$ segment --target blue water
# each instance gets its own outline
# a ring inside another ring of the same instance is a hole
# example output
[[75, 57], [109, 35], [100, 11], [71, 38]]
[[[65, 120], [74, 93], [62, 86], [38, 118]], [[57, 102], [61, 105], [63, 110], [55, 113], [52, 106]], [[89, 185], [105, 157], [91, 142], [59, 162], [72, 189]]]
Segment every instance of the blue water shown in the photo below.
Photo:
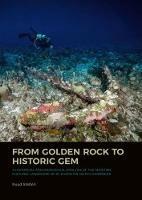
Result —
[[142, 48], [142, 2], [138, 0], [124, 0], [126, 1], [118, 0], [74, 0], [70, 1], [62, 0], [14, 0], [11, 1], [7, 0], [2, 0], [0, 6], [0, 46], [7, 47], [18, 45], [20, 47], [31, 45], [28, 40], [19, 40], [17, 36], [21, 32], [28, 32], [31, 26], [35, 28], [39, 32], [47, 34], [53, 41], [55, 48], [62, 48], [66, 47], [73, 48], [114, 48], [129, 49]]

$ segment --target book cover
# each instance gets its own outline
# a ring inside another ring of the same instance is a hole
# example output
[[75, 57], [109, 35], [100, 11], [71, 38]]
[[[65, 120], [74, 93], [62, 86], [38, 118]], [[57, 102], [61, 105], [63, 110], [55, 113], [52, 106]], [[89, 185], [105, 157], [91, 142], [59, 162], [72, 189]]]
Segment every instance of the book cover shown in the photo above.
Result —
[[142, 132], [142, 12], [142, 2], [138, 1], [104, 0], [73, 0], [69, 1], [63, 0], [33, 0], [23, 1], [16, 0], [10, 1], [6, 0], [0, 2], [0, 173], [3, 178], [2, 185], [10, 190], [34, 189], [39, 190], [46, 187], [50, 179], [60, 179], [85, 177], [95, 179], [103, 178], [107, 180], [118, 177], [139, 177], [140, 167]]

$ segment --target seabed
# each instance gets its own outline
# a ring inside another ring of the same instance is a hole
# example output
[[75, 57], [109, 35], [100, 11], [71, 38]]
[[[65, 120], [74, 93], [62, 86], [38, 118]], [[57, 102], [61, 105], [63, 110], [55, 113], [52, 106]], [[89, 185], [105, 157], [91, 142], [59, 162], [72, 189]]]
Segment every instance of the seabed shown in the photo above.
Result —
[[16, 48], [12, 49], [1, 49], [0, 52], [0, 142], [91, 142], [138, 142], [142, 141], [142, 51], [131, 51], [101, 50], [90, 49], [86, 50], [74, 49], [62, 49], [51, 52], [46, 51], [42, 52], [35, 51], [32, 49], [23, 49]]

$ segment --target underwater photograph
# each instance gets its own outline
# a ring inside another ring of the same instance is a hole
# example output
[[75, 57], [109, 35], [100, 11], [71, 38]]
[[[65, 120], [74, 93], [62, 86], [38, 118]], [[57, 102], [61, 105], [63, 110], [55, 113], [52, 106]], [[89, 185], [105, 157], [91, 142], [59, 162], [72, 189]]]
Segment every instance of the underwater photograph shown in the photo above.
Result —
[[10, 0], [4, 0], [0, 2], [0, 142], [142, 142], [142, 2], [137, 0], [47, 0]]

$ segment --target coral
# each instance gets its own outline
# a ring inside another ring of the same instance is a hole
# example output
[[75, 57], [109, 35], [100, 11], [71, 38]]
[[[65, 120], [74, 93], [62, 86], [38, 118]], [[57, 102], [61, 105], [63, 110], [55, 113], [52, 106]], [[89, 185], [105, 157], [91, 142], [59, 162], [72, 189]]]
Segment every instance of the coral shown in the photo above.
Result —
[[[52, 102], [54, 103], [41, 104], [40, 106], [29, 109], [29, 110], [20, 116], [19, 121], [21, 124], [26, 125], [33, 125], [33, 123], [36, 123], [34, 122], [44, 118], [44, 114], [47, 117], [52, 115], [50, 114], [60, 110], [62, 106], [63, 105], [57, 102]], [[41, 123], [40, 125], [42, 125]]]
[[[40, 131], [52, 129], [62, 129], [64, 128], [76, 126], [81, 123], [83, 126], [92, 124], [96, 122], [99, 122], [101, 126], [103, 126], [101, 122], [107, 119], [107, 115], [116, 111], [115, 107], [113, 106], [111, 107], [107, 105], [103, 99], [100, 103], [96, 104], [97, 105], [88, 106], [88, 108], [81, 109], [78, 111], [68, 113], [64, 112], [59, 112], [60, 106], [60, 104], [56, 102], [52, 104], [48, 104], [40, 105], [39, 107], [30, 109], [25, 113], [20, 116], [20, 120], [19, 120], [21, 124], [30, 126], [30, 130], [31, 129], [35, 131]], [[104, 101], [103, 103], [102, 105], [102, 101]]]
[[62, 104], [58, 102], [51, 102], [53, 103], [42, 104], [39, 106], [31, 109], [31, 111], [41, 113], [51, 113], [56, 111], [60, 111], [58, 110], [63, 109], [62, 106]]
[[85, 93], [86, 90], [84, 86], [83, 88], [83, 85], [72, 85], [72, 88], [75, 93], [83, 93], [81, 94]]

